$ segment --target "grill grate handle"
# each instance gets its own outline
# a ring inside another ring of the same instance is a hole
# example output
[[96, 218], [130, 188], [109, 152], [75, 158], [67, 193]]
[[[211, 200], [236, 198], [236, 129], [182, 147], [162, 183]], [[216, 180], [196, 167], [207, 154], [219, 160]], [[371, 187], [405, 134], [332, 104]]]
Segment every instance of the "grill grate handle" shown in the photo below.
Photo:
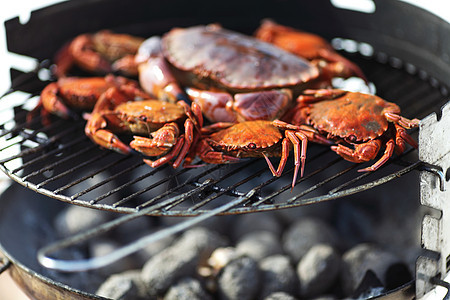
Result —
[[[70, 272], [77, 272], [95, 269], [103, 267], [115, 262], [143, 248], [152, 243], [171, 235], [182, 231], [194, 226], [211, 217], [215, 216], [243, 203], [253, 196], [254, 192], [253, 190], [247, 194], [207, 212], [182, 222], [176, 225], [168, 227], [143, 237], [129, 244], [107, 254], [106, 255], [77, 260], [66, 260], [53, 258], [49, 256], [51, 254], [89, 239], [96, 235], [106, 232], [126, 222], [146, 214], [155, 209], [155, 206], [148, 207], [138, 212], [118, 218], [93, 229], [56, 242], [46, 246], [40, 249], [37, 254], [38, 260], [44, 267], [61, 271]], [[171, 198], [163, 202], [170, 202], [175, 200]]]

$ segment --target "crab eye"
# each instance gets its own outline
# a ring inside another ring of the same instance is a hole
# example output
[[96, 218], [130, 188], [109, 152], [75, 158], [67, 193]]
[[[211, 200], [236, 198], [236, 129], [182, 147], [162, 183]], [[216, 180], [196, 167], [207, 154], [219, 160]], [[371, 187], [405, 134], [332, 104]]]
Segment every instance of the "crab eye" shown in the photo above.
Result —
[[349, 141], [352, 142], [356, 142], [357, 141], [357, 137], [354, 135], [350, 135], [348, 138]]
[[257, 147], [255, 143], [249, 143], [247, 146], [247, 148], [252, 149], [256, 149], [256, 147]]
[[148, 121], [147, 120], [147, 117], [143, 115], [139, 116], [139, 119], [144, 122]]

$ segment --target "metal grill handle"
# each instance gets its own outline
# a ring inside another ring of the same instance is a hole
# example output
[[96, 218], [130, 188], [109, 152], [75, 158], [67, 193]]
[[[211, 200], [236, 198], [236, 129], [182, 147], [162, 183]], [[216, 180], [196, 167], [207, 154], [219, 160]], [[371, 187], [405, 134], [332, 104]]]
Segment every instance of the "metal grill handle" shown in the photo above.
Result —
[[[51, 258], [49, 255], [58, 251], [87, 240], [98, 234], [106, 232], [128, 221], [144, 215], [150, 211], [155, 210], [154, 206], [149, 207], [138, 212], [124, 216], [95, 228], [51, 244], [44, 247], [39, 250], [37, 256], [39, 262], [45, 267], [61, 271], [70, 272], [77, 272], [90, 270], [104, 267], [141, 249], [152, 243], [171, 235], [189, 228], [209, 218], [226, 211], [248, 200], [253, 195], [253, 190], [247, 194], [232, 201], [193, 218], [161, 230], [143, 237], [129, 244], [102, 256], [92, 257], [87, 259], [73, 260], [67, 260]], [[164, 201], [173, 201], [173, 198]]]

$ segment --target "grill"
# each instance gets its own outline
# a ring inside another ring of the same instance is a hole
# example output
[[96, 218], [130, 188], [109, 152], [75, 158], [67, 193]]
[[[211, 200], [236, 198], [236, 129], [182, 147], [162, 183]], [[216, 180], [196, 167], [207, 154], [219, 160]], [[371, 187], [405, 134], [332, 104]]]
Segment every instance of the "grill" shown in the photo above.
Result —
[[[138, 155], [123, 156], [97, 147], [84, 134], [84, 121], [67, 121], [55, 118], [49, 126], [42, 126], [40, 117], [35, 117], [29, 123], [25, 118], [28, 112], [22, 107], [31, 100], [27, 97], [23, 103], [14, 107], [15, 116], [2, 124], [1, 166], [4, 172], [13, 179], [33, 190], [59, 200], [92, 208], [128, 213], [134, 213], [146, 209], [146, 214], [160, 216], [196, 216], [238, 198], [235, 206], [220, 213], [225, 214], [246, 213], [292, 207], [340, 198], [369, 189], [392, 180], [422, 166], [417, 157], [417, 152], [411, 148], [401, 155], [393, 159], [379, 171], [364, 173], [356, 172], [364, 165], [348, 163], [334, 154], [326, 147], [311, 145], [308, 150], [305, 176], [298, 180], [295, 188], [291, 191], [290, 181], [293, 173], [293, 160], [291, 159], [281, 177], [273, 177], [263, 159], [250, 159], [239, 164], [219, 165], [174, 170], [166, 166], [155, 169], [149, 168]], [[378, 94], [386, 99], [393, 99], [401, 108], [404, 116], [422, 118], [444, 103], [448, 87], [427, 77], [421, 77], [418, 69], [408, 73], [404, 62], [397, 60], [382, 61], [383, 55], [375, 53], [371, 58], [356, 54], [351, 59], [360, 59], [359, 64], [376, 87]], [[24, 84], [32, 84], [34, 89], [28, 90], [31, 98], [36, 97], [44, 83], [36, 75], [43, 70], [39, 68], [36, 72], [22, 75], [16, 79], [30, 78], [22, 84], [15, 84], [10, 96], [2, 98], [4, 102], [21, 90]], [[111, 190], [103, 188], [111, 183], [115, 187]]]
[[[248, 3], [227, 3], [226, 7], [216, 3], [211, 7], [202, 2], [190, 1], [189, 6], [202, 6], [212, 17], [195, 12], [186, 17], [185, 11], [191, 11], [182, 0], [177, 2], [175, 12], [170, 6], [175, 3], [161, 3], [153, 12], [146, 1], [135, 1], [134, 6], [141, 8], [125, 14], [121, 1], [110, 1], [106, 14], [98, 15], [104, 3], [83, 1], [78, 4], [66, 3], [33, 13], [29, 24], [21, 25], [16, 18], [6, 23], [10, 51], [38, 58], [39, 64], [35, 70], [25, 73], [12, 69], [12, 87], [0, 100], [4, 111], [13, 110], [13, 114], [0, 124], [0, 169], [15, 181], [38, 193], [72, 204], [131, 215], [111, 225], [116, 227], [122, 222], [142, 215], [161, 216], [196, 216], [198, 221], [213, 215], [241, 214], [289, 208], [342, 198], [358, 193], [375, 191], [376, 187], [418, 170], [436, 171], [434, 167], [420, 161], [416, 150], [410, 147], [403, 154], [396, 156], [376, 172], [359, 173], [358, 169], [369, 165], [348, 163], [326, 147], [310, 144], [308, 149], [305, 176], [297, 181], [295, 188], [291, 190], [293, 160], [291, 156], [281, 177], [273, 177], [263, 159], [248, 159], [236, 164], [217, 165], [175, 170], [167, 166], [153, 169], [144, 164], [138, 155], [122, 155], [97, 147], [85, 136], [83, 120], [64, 120], [53, 117], [51, 125], [43, 126], [39, 116], [26, 120], [31, 103], [35, 103], [42, 88], [48, 83], [51, 65], [48, 60], [60, 45], [76, 34], [106, 28], [143, 36], [160, 34], [172, 27], [218, 22], [229, 28], [250, 34], [275, 4], [277, 10], [270, 16], [284, 24], [318, 33], [331, 40], [336, 49], [360, 66], [381, 97], [400, 105], [404, 117], [421, 119], [434, 112], [440, 115], [440, 107], [447, 102], [449, 88], [444, 81], [450, 77], [450, 66], [438, 62], [446, 59], [443, 54], [432, 49], [436, 44], [428, 39], [439, 39], [441, 31], [434, 28], [435, 22], [421, 24], [420, 30], [414, 22], [415, 10], [403, 3], [392, 2], [388, 5], [376, 1], [377, 9], [373, 14], [338, 10], [327, 1], [318, 1], [294, 10], [300, 4], [289, 1], [262, 4], [256, 9]], [[69, 27], [67, 16], [75, 16], [82, 12], [84, 17], [94, 21], [90, 24], [76, 22]], [[423, 38], [420, 52], [413, 47], [408, 52], [404, 46]], [[389, 19], [393, 11], [402, 23], [392, 24], [395, 20]], [[48, 27], [59, 22], [64, 33]], [[387, 36], [386, 32], [392, 32], [386, 26], [398, 25], [398, 30]], [[431, 16], [421, 11], [420, 17], [427, 21]], [[430, 65], [430, 51], [437, 59]], [[41, 40], [50, 42], [45, 48], [40, 45]], [[87, 238], [101, 229], [97, 229], [81, 238]], [[47, 248], [44, 252], [56, 250], [59, 246]], [[417, 140], [417, 130], [409, 132]], [[239, 11], [230, 11], [230, 7], [240, 7]], [[440, 27], [447, 28], [448, 24], [441, 22]], [[321, 22], [312, 16], [322, 16]], [[436, 32], [437, 37], [426, 32]], [[49, 31], [38, 31], [45, 27]], [[71, 242], [79, 241], [77, 236]], [[250, 17], [248, 11], [255, 12]]]

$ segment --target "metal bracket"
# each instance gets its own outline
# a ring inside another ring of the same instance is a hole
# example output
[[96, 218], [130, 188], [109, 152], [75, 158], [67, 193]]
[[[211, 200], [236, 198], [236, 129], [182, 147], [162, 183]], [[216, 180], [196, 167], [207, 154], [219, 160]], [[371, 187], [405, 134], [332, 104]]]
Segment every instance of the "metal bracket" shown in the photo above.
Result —
[[432, 114], [423, 119], [420, 124], [419, 139], [419, 159], [426, 164], [435, 166], [442, 172], [442, 177], [429, 172], [421, 172], [420, 179], [420, 184], [421, 204], [434, 209], [436, 213], [425, 215], [422, 222], [422, 246], [425, 250], [423, 254], [417, 259], [416, 266], [416, 297], [419, 299], [428, 292], [435, 288], [436, 278], [442, 279], [450, 270], [450, 189], [448, 186], [448, 176], [450, 168], [450, 102], [442, 107], [442, 114], [439, 122], [436, 114]]

